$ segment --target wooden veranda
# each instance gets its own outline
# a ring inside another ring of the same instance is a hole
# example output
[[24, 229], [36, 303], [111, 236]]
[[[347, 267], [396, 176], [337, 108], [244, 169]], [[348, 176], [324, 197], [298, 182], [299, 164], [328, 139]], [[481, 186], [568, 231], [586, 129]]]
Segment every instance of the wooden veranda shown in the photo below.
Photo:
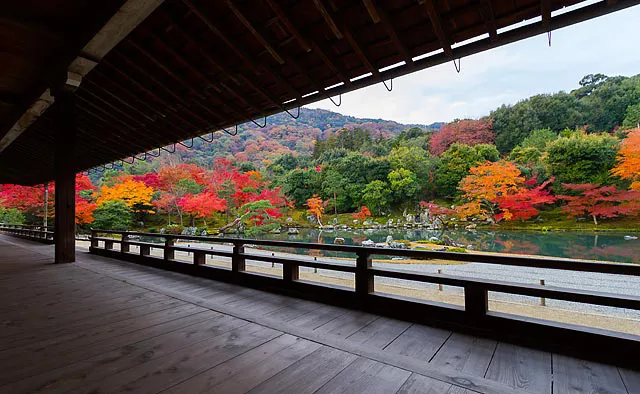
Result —
[[631, 394], [640, 392], [640, 372], [507, 343], [366, 313], [142, 266], [79, 252], [77, 264], [60, 266], [52, 265], [53, 247], [0, 236], [0, 280], [3, 290], [0, 306], [3, 312], [0, 334], [0, 393], [120, 392], [169, 393], [313, 392], [386, 393], [604, 393]]

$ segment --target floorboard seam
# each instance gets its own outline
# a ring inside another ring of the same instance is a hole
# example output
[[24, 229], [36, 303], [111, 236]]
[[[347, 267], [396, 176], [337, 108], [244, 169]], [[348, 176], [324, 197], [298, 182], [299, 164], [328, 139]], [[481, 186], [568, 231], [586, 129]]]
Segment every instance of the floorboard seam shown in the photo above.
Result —
[[[467, 389], [481, 393], [532, 393], [524, 390], [519, 390], [507, 385], [480, 377], [470, 375], [454, 370], [432, 366], [428, 366], [423, 362], [405, 356], [386, 354], [374, 349], [370, 349], [352, 344], [340, 338], [333, 338], [315, 333], [263, 317], [258, 317], [240, 310], [234, 310], [219, 304], [196, 297], [183, 294], [149, 283], [134, 281], [128, 281], [130, 283], [167, 296], [209, 308], [209, 309], [293, 335], [343, 351], [422, 375]], [[94, 272], [108, 276], [113, 275], [93, 266], [95, 263], [77, 262], [79, 266]], [[90, 255], [90, 258], [109, 260], [109, 258]]]

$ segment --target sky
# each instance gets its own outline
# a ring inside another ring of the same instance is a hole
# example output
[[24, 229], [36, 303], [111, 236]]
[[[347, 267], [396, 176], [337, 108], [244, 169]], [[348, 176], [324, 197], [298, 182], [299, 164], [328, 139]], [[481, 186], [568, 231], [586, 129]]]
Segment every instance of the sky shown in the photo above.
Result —
[[393, 92], [388, 92], [381, 83], [342, 95], [342, 106], [336, 107], [328, 99], [308, 105], [309, 108], [320, 108], [362, 118], [379, 118], [407, 124], [425, 124], [456, 119], [477, 118], [487, 115], [502, 104], [513, 104], [532, 95], [572, 90], [578, 87], [578, 83], [584, 75], [600, 73], [611, 76], [618, 75], [629, 76], [640, 74], [640, 5], [558, 30], [552, 32], [552, 47], [548, 46], [547, 33], [461, 59], [461, 73], [457, 73], [452, 62], [416, 72], [393, 80]]

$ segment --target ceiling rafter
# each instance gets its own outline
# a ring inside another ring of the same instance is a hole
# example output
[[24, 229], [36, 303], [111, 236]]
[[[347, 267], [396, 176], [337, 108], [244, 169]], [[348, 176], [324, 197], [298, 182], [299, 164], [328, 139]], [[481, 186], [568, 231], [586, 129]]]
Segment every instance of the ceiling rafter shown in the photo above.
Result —
[[[497, 38], [497, 25], [495, 19], [495, 17], [491, 0], [481, 0], [480, 12], [484, 21], [487, 26], [489, 36], [491, 41], [495, 41]], [[543, 2], [548, 0], [542, 0]]]
[[256, 39], [265, 49], [273, 58], [275, 61], [281, 65], [283, 65], [285, 62], [281, 55], [273, 48], [263, 36], [251, 23], [243, 14], [233, 3], [232, 1], [228, 0], [225, 2], [229, 8], [236, 17], [251, 33]]
[[308, 42], [299, 31], [287, 16], [280, 6], [273, 0], [265, 0], [267, 4], [272, 10], [276, 14], [277, 18], [283, 23], [286, 28], [294, 37], [302, 49], [306, 52], [310, 52], [312, 49]]
[[363, 0], [369, 11], [370, 15], [374, 12], [378, 19], [382, 23], [386, 30], [389, 37], [400, 55], [408, 66], [413, 67], [413, 60], [408, 49], [404, 43], [399, 37], [386, 11], [376, 4], [371, 0]]
[[418, 0], [419, 3], [422, 4], [431, 23], [442, 48], [446, 56], [451, 57], [452, 53], [451, 41], [448, 36], [444, 29], [439, 15], [432, 0]]
[[343, 34], [336, 24], [334, 20], [325, 6], [322, 0], [312, 0], [315, 6], [322, 16], [325, 22], [330, 29], [338, 40], [340, 40], [344, 37]]
[[302, 101], [302, 94], [299, 92], [278, 73], [263, 64], [259, 64], [248, 55], [245, 51], [241, 49], [240, 45], [232, 41], [223, 33], [220, 30], [209, 17], [204, 14], [193, 4], [191, 0], [181, 0], [207, 27], [211, 31], [218, 37], [243, 61], [257, 74], [261, 74], [260, 69], [265, 70], [292, 94], [297, 100]]

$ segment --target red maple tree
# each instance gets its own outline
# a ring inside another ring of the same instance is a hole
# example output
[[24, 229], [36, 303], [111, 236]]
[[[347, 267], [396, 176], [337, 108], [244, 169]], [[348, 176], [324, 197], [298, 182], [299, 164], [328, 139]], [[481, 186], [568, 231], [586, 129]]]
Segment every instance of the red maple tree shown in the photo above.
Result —
[[492, 129], [492, 119], [485, 118], [478, 120], [459, 120], [442, 126], [440, 130], [432, 135], [430, 141], [430, 152], [435, 155], [440, 155], [455, 143], [459, 143], [469, 145], [475, 145], [485, 143], [490, 144], [494, 142], [495, 138], [495, 134]]
[[637, 216], [640, 212], [640, 191], [628, 190], [620, 190], [615, 186], [603, 186], [592, 184], [562, 184], [564, 188], [575, 193], [574, 195], [557, 195], [558, 199], [564, 200], [568, 203], [563, 207], [563, 211], [572, 217], [583, 215], [587, 215], [592, 217], [595, 225], [598, 225], [598, 218], [613, 218], [621, 216]]
[[[552, 196], [548, 190], [545, 190], [548, 185], [553, 182], [553, 178], [532, 189], [521, 188], [515, 193], [502, 195], [496, 198], [495, 201], [502, 212], [495, 216], [496, 220], [525, 220], [537, 216], [539, 212], [536, 206], [554, 203], [557, 197]], [[524, 183], [529, 185], [532, 183], [530, 179]]]

